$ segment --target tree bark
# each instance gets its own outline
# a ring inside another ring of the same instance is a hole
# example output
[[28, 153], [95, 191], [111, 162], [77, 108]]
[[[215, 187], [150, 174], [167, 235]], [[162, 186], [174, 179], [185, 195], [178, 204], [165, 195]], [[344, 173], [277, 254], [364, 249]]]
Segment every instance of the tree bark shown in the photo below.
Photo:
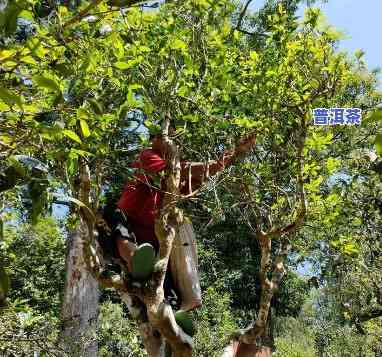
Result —
[[70, 356], [93, 357], [97, 356], [98, 352], [98, 347], [96, 337], [96, 332], [98, 313], [99, 286], [97, 280], [92, 276], [87, 267], [84, 257], [84, 235], [88, 233], [84, 223], [81, 219], [76, 229], [70, 236], [68, 240], [66, 263], [66, 278], [63, 303], [61, 312], [62, 324], [62, 330], [60, 340], [63, 348]]
[[148, 322], [139, 322], [139, 331], [141, 336], [147, 353], [149, 357], [165, 357], [165, 342], [163, 338], [158, 331], [154, 329], [152, 325]]
[[268, 316], [267, 322], [262, 335], [258, 339], [258, 344], [248, 344], [241, 341], [237, 339], [233, 340], [223, 351], [222, 357], [268, 357], [272, 356], [274, 345], [273, 335], [272, 316], [272, 309], [270, 309]]
[[152, 324], [148, 321], [144, 306], [140, 306], [139, 301], [133, 298], [127, 293], [120, 293], [121, 299], [125, 304], [128, 308], [131, 316], [137, 321], [139, 332], [141, 337], [147, 353], [149, 357], [165, 357], [165, 342], [162, 336], [157, 330], [153, 328]]
[[251, 344], [247, 344], [237, 341], [232, 341], [230, 345], [226, 347], [223, 352], [222, 357], [268, 357], [272, 356], [272, 348], [265, 346], [258, 346]]
[[240, 342], [239, 347], [237, 353], [235, 357], [268, 357], [272, 355], [272, 352], [270, 347], [262, 346], [248, 345]]

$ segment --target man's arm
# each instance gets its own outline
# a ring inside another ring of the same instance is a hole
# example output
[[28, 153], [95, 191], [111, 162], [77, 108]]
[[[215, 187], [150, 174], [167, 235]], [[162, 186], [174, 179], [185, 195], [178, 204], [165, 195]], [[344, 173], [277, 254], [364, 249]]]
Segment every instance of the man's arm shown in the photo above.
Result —
[[205, 163], [203, 162], [181, 162], [181, 193], [187, 194], [200, 187], [205, 180], [227, 167], [233, 164], [237, 158], [244, 155], [254, 147], [256, 143], [256, 133], [252, 133], [240, 141], [235, 148], [224, 152], [221, 158], [217, 160], [212, 160]]

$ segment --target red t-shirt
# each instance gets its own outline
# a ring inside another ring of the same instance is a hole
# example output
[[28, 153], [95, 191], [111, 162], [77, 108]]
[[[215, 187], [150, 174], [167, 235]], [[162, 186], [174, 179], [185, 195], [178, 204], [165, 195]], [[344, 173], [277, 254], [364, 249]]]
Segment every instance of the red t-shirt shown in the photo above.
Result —
[[155, 222], [155, 215], [161, 204], [163, 194], [157, 188], [153, 187], [154, 183], [153, 174], [158, 173], [166, 167], [166, 162], [162, 158], [158, 152], [148, 149], [141, 152], [137, 161], [132, 164], [131, 166], [139, 169], [140, 173], [135, 174], [134, 180], [127, 183], [118, 204], [118, 208], [122, 210], [131, 218], [135, 220], [140, 224], [146, 226], [153, 226]]
[[[154, 231], [156, 213], [161, 208], [163, 193], [160, 191], [161, 181], [159, 173], [165, 169], [166, 163], [159, 152], [151, 149], [146, 149], [141, 152], [137, 161], [131, 165], [140, 171], [134, 176], [134, 180], [127, 183], [119, 200], [117, 206], [128, 216], [131, 227], [137, 238], [138, 243], [150, 242], [158, 249], [158, 242]], [[193, 189], [197, 188], [204, 181], [206, 172], [212, 176], [217, 172], [224, 168], [225, 164], [230, 162], [234, 155], [230, 153], [224, 155], [222, 160], [210, 162], [207, 169], [205, 163], [199, 163], [181, 162], [181, 181], [180, 192], [186, 194], [190, 192], [190, 182]], [[191, 181], [188, 175], [191, 173]]]
[[131, 227], [137, 238], [138, 243], [148, 242], [152, 244], [157, 248], [158, 243], [156, 238], [154, 229], [156, 212], [160, 209], [163, 195], [158, 188], [153, 187], [154, 183], [153, 175], [163, 170], [166, 166], [166, 162], [162, 158], [159, 153], [150, 149], [141, 152], [137, 161], [131, 166], [139, 169], [139, 173], [135, 174], [133, 181], [128, 182], [124, 188], [122, 195], [117, 204], [118, 208], [120, 209], [128, 216]]

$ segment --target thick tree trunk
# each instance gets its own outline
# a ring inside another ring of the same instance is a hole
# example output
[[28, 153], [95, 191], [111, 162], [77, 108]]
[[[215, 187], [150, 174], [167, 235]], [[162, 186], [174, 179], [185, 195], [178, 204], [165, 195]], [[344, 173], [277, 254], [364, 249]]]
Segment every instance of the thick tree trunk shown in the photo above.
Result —
[[149, 322], [139, 322], [139, 331], [141, 336], [147, 353], [149, 357], [165, 357], [165, 342], [163, 338], [157, 330], [155, 330]]
[[272, 347], [274, 346], [273, 334], [272, 315], [272, 307], [269, 310], [267, 322], [263, 333], [259, 339], [260, 341], [258, 346], [251, 344], [249, 345], [242, 342], [239, 343], [235, 357], [268, 357], [272, 356], [272, 351], [273, 351]]
[[226, 347], [221, 357], [268, 357], [272, 356], [272, 350], [270, 347], [264, 346], [249, 345], [238, 341], [233, 341], [230, 345]]
[[66, 278], [64, 296], [62, 308], [62, 332], [60, 338], [63, 347], [70, 356], [93, 357], [97, 356], [98, 352], [98, 347], [96, 337], [96, 332], [98, 312], [99, 286], [97, 281], [88, 270], [84, 259], [83, 238], [87, 230], [82, 220], [77, 228], [70, 236], [68, 240], [66, 264]]
[[273, 354], [270, 347], [263, 346], [257, 347], [253, 345], [247, 345], [243, 343], [240, 343], [237, 353], [235, 357], [269, 357]]
[[4, 225], [3, 220], [0, 214], [0, 241], [4, 240]]
[[134, 299], [130, 297], [128, 293], [120, 293], [121, 298], [122, 300], [128, 308], [131, 316], [137, 321], [138, 326], [141, 337], [147, 353], [149, 357], [165, 357], [165, 343], [164, 339], [158, 331], [154, 329], [151, 323], [147, 320], [147, 316], [145, 311], [135, 303], [138, 301], [134, 301]]
[[273, 347], [269, 346], [274, 346], [272, 326], [270, 319], [268, 319], [267, 325], [262, 336], [259, 339], [259, 345], [253, 344], [247, 344], [238, 340], [231, 341], [230, 345], [227, 346], [223, 352], [222, 357], [271, 357], [273, 352]]

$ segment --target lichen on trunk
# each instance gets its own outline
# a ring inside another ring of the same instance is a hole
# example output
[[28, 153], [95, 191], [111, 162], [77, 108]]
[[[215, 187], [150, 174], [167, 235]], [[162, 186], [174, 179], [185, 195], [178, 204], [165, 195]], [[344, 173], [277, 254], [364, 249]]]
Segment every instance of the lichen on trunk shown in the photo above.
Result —
[[74, 355], [77, 353], [84, 357], [97, 356], [98, 350], [96, 334], [98, 311], [99, 287], [98, 281], [92, 276], [86, 265], [83, 252], [84, 236], [86, 229], [82, 220], [70, 235], [68, 239], [66, 266], [66, 277], [64, 295], [61, 314], [62, 322], [62, 330], [60, 338], [60, 342], [64, 350], [70, 355]]

